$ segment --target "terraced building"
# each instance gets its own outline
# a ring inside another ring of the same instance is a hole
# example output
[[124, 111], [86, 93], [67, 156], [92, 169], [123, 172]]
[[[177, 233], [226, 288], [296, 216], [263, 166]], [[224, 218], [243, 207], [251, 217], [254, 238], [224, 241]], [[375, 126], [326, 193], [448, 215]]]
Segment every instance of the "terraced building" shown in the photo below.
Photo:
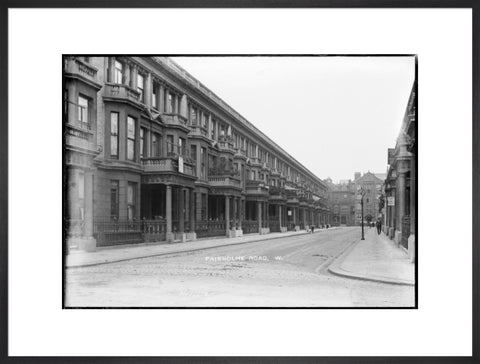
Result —
[[127, 56], [103, 57], [64, 56], [64, 198], [65, 238], [68, 248], [92, 250], [99, 246], [156, 241], [183, 241], [212, 236], [238, 236], [249, 233], [263, 234], [305, 228], [310, 225], [320, 226], [329, 220], [326, 184], [171, 59], [163, 57], [133, 57]]

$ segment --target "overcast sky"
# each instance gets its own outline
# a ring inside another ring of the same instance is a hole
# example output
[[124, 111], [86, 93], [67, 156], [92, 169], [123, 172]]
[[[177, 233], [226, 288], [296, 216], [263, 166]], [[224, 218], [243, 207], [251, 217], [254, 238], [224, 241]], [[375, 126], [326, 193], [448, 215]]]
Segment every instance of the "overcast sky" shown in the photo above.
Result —
[[387, 148], [394, 146], [403, 118], [414, 77], [415, 61], [413, 57], [172, 57], [175, 61], [315, 174], [322, 179], [330, 177], [335, 181], [353, 178], [355, 171], [385, 173], [387, 165]]

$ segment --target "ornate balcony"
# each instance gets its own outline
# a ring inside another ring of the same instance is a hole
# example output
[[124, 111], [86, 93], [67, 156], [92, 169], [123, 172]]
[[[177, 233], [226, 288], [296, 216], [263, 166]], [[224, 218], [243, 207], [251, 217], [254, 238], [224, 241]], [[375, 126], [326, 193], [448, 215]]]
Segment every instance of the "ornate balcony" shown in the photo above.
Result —
[[227, 151], [233, 153], [235, 153], [234, 145], [233, 140], [231, 137], [225, 136], [220, 136], [218, 143], [219, 149], [223, 151]]
[[175, 126], [179, 127], [184, 128], [187, 132], [191, 130], [187, 127], [187, 119], [181, 115], [180, 114], [170, 113], [165, 113], [161, 115], [161, 117], [162, 121], [166, 124], [170, 126]]
[[105, 86], [104, 99], [109, 100], [113, 100], [122, 102], [126, 102], [136, 107], [143, 108], [144, 106], [140, 99], [140, 93], [126, 85], [118, 84], [106, 83]]
[[155, 173], [160, 172], [176, 172], [186, 174], [191, 176], [195, 176], [195, 172], [194, 167], [190, 162], [186, 160], [181, 163], [180, 164], [178, 156], [174, 157], [162, 157], [142, 158], [142, 164], [145, 172], [151, 172]]
[[77, 58], [73, 57], [66, 57], [64, 60], [64, 68], [66, 77], [76, 78], [80, 79], [85, 82], [97, 89], [99, 89], [102, 87], [97, 82], [97, 68]]
[[94, 134], [92, 130], [91, 124], [83, 123], [80, 122], [75, 124], [71, 123], [65, 123], [65, 141], [67, 148], [71, 148], [78, 149], [88, 152], [96, 152], [96, 144], [94, 138]]
[[264, 181], [248, 180], [246, 182], [246, 193], [249, 195], [259, 195], [268, 196], [269, 191], [269, 187], [265, 185]]
[[231, 187], [240, 189], [241, 187], [241, 183], [239, 179], [228, 175], [217, 175], [215, 176], [209, 176], [208, 179], [209, 182], [212, 187]]
[[271, 187], [269, 188], [270, 200], [286, 200], [286, 196], [285, 189], [280, 187]]
[[197, 125], [191, 125], [190, 128], [189, 136], [202, 136], [206, 138], [208, 137], [207, 134], [207, 128]]

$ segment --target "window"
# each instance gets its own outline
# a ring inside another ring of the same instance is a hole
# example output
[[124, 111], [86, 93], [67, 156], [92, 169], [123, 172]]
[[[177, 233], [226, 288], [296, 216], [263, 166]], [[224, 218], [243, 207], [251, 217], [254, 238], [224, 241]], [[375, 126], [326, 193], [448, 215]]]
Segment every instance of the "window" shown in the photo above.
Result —
[[206, 149], [203, 147], [201, 147], [201, 178], [203, 178], [203, 180], [206, 176]]
[[88, 99], [85, 98], [81, 96], [79, 96], [78, 99], [78, 120], [81, 122], [89, 124], [88, 123], [88, 112], [89, 114], [88, 105]]
[[135, 160], [135, 121], [136, 120], [129, 116], [127, 118], [127, 159], [130, 160]]
[[110, 213], [111, 219], [118, 219], [119, 213], [119, 181], [117, 180], [111, 180], [110, 185]]
[[83, 199], [84, 197], [84, 180], [85, 176], [83, 171], [80, 171], [78, 175], [78, 197], [79, 199]]
[[205, 128], [207, 127], [207, 115], [204, 113], [202, 113], [202, 124], [201, 126]]
[[213, 120], [211, 122], [211, 139], [216, 140], [216, 122], [217, 121]]
[[195, 107], [191, 107], [190, 119], [191, 125], [197, 125], [197, 109]]
[[168, 93], [167, 99], [168, 103], [167, 108], [168, 106], [167, 112], [170, 113], [174, 113], [174, 97], [176, 97], [169, 92]]
[[141, 101], [144, 102], [144, 78], [142, 75], [138, 74], [137, 77], [137, 91], [139, 92], [140, 96], [139, 96]]
[[133, 183], [129, 182], [127, 186], [127, 216], [128, 220], [133, 220], [135, 217], [136, 194], [136, 183]]
[[194, 162], [195, 167], [193, 171], [195, 176], [196, 176], [197, 157], [197, 146], [195, 145], [191, 145], [190, 150], [190, 156], [191, 158]]
[[167, 152], [170, 153], [174, 153], [174, 139], [173, 135], [167, 135]]
[[179, 138], [179, 154], [183, 156], [187, 155], [186, 154], [186, 143], [184, 138]]
[[114, 83], [120, 84], [122, 83], [123, 75], [123, 64], [120, 62], [116, 60], [115, 59], [114, 68]]
[[145, 140], [145, 130], [144, 128], [140, 128], [140, 158], [144, 158], [145, 154], [146, 154], [144, 149], [145, 147], [144, 138]]
[[112, 158], [118, 158], [118, 122], [119, 114], [116, 112], [111, 112], [110, 125], [110, 154]]
[[160, 135], [156, 133], [152, 133], [151, 148], [151, 154], [153, 157], [157, 157], [161, 156], [161, 137]]
[[153, 108], [158, 109], [157, 94], [157, 85], [153, 85], [152, 90], [152, 106]]

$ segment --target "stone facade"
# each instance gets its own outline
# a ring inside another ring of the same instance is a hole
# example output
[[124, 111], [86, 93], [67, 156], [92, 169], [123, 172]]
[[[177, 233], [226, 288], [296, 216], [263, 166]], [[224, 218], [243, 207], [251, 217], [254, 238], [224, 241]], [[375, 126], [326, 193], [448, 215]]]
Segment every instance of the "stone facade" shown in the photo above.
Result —
[[300, 229], [323, 225], [329, 214], [326, 184], [297, 161], [201, 83], [169, 58], [161, 57], [90, 57], [64, 56], [64, 87], [65, 183], [65, 214], [66, 238], [69, 248], [92, 249], [99, 246], [150, 241], [183, 241], [208, 236], [240, 236], [244, 233], [263, 233]]
[[353, 226], [356, 224], [355, 217], [355, 186], [354, 182], [350, 180], [346, 181], [341, 181], [335, 185], [329, 177], [326, 181], [329, 188], [328, 192], [331, 214], [331, 222], [332, 226]]
[[358, 172], [354, 173], [357, 178], [354, 181], [356, 196], [356, 202], [355, 206], [356, 224], [360, 226], [362, 221], [361, 200], [360, 190], [364, 190], [363, 209], [363, 214], [365, 221], [369, 215], [372, 221], [376, 221], [380, 214], [379, 207], [380, 207], [379, 203], [382, 195], [382, 185], [385, 182], [374, 173], [368, 171], [362, 175]]
[[416, 227], [416, 155], [417, 151], [416, 134], [416, 89], [417, 85], [416, 81], [412, 87], [402, 124], [395, 148], [389, 149], [388, 158], [389, 169], [385, 185], [386, 202], [384, 232], [399, 245], [407, 249], [410, 257], [414, 262], [415, 258], [415, 249], [416, 239], [415, 235]]

